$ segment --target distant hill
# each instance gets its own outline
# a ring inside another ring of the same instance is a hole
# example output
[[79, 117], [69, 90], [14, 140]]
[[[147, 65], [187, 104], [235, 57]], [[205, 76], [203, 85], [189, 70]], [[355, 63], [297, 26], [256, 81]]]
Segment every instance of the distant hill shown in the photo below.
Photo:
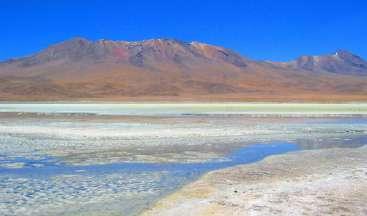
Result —
[[135, 42], [115, 41], [104, 40], [92, 41], [82, 38], [75, 38], [49, 47], [31, 56], [8, 60], [0, 63], [0, 100], [126, 100], [130, 101], [147, 100], [186, 100], [207, 101], [211, 100], [244, 101], [359, 101], [367, 99], [367, 62], [361, 58], [347, 51], [338, 51], [335, 55], [315, 56], [303, 56], [293, 61], [280, 63], [260, 61], [255, 61], [244, 57], [228, 49], [197, 42], [188, 43], [176, 40], [166, 39], [155, 39]]
[[288, 63], [284, 63], [282, 64], [295, 69], [302, 70], [321, 72], [327, 72], [339, 74], [362, 75], [367, 75], [367, 62], [360, 57], [349, 52], [344, 50], [338, 50], [335, 54], [331, 55], [317, 56], [302, 56], [296, 60]]

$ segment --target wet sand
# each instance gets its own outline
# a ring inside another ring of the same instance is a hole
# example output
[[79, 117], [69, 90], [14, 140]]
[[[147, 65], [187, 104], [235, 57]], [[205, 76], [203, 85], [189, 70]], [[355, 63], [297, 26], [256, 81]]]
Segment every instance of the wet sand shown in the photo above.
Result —
[[195, 182], [188, 185], [158, 202], [150, 209], [143, 213], [144, 216], [153, 215], [272, 215], [367, 215], [367, 146], [354, 149], [329, 149], [304, 151], [269, 157], [258, 163], [247, 165], [242, 165], [222, 170], [210, 172]]

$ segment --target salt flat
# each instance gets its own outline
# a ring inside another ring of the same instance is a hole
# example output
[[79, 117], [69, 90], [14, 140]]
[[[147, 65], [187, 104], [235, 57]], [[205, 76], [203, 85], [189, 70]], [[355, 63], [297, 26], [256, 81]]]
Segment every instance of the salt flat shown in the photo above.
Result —
[[305, 151], [278, 156], [272, 156], [256, 164], [239, 166], [209, 173], [200, 179], [177, 192], [160, 201], [151, 209], [141, 215], [160, 215], [164, 216], [179, 215], [265, 215], [366, 215], [367, 211], [366, 203], [367, 199], [367, 150], [365, 146], [357, 149], [336, 149]]
[[[0, 214], [5, 215], [79, 215], [83, 214], [94, 215], [135, 215], [148, 208], [157, 201], [208, 172], [215, 170], [257, 161], [271, 155], [310, 149], [355, 148], [366, 144], [367, 136], [367, 120], [364, 116], [365, 109], [364, 105], [324, 105], [335, 106], [332, 116], [322, 109], [322, 114], [315, 115], [316, 110], [305, 105], [259, 104], [239, 104], [5, 104], [0, 104]], [[294, 114], [302, 109], [302, 114]], [[258, 109], [260, 113], [252, 114]], [[288, 114], [275, 114], [284, 112]]]

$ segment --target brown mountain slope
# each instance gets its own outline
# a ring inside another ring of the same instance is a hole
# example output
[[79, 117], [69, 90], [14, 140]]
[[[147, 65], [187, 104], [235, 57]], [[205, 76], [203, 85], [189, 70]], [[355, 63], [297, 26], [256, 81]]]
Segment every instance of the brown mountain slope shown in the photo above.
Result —
[[[0, 63], [0, 99], [5, 100], [79, 100], [83, 99], [94, 100], [230, 100], [242, 101], [253, 100], [287, 100], [362, 100], [367, 99], [367, 75], [365, 68], [365, 63], [362, 59], [351, 54], [342, 61], [338, 58], [336, 63], [326, 63], [327, 67], [312, 63], [274, 63], [254, 61], [243, 57], [228, 49], [196, 42], [187, 43], [175, 40], [163, 39], [149, 40], [137, 42], [111, 41], [104, 40], [92, 41], [81, 38], [76, 38], [52, 46], [31, 56], [7, 61]], [[331, 62], [327, 59], [321, 62]], [[338, 69], [333, 71], [329, 68]]]

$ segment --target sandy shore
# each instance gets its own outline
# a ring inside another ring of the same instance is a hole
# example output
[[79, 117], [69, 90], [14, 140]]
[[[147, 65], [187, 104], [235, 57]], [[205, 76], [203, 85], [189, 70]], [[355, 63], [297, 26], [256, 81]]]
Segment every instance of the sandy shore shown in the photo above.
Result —
[[150, 209], [143, 213], [143, 215], [251, 215], [367, 215], [367, 146], [354, 149], [335, 149], [306, 151], [270, 157], [258, 163], [230, 168], [209, 173], [197, 181], [183, 188], [179, 191], [163, 199]]

